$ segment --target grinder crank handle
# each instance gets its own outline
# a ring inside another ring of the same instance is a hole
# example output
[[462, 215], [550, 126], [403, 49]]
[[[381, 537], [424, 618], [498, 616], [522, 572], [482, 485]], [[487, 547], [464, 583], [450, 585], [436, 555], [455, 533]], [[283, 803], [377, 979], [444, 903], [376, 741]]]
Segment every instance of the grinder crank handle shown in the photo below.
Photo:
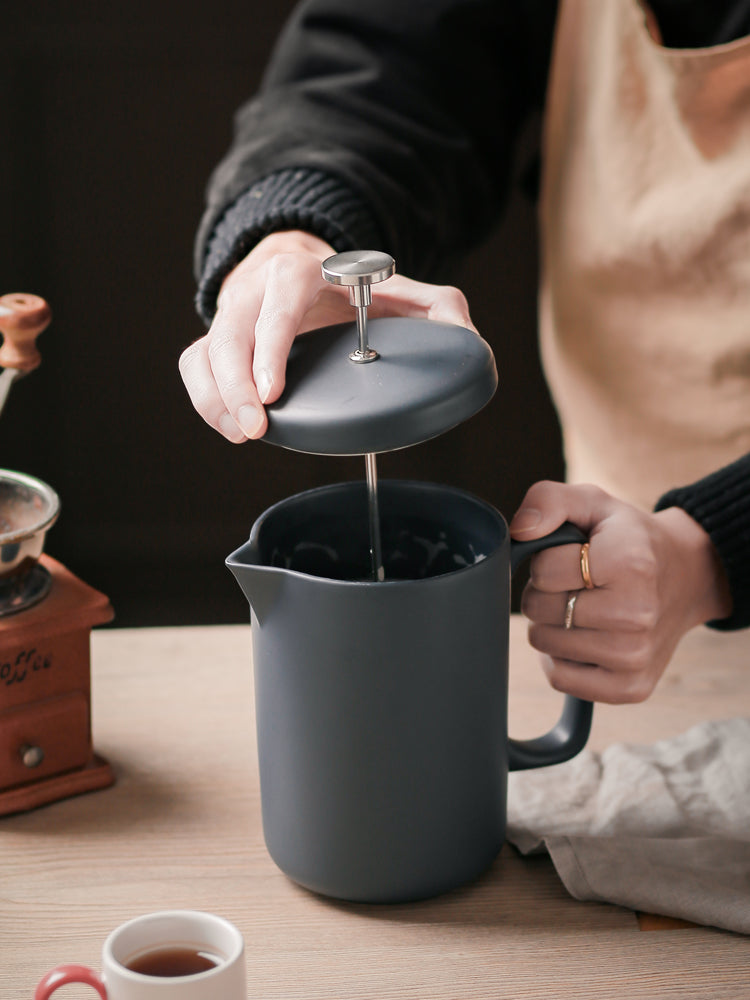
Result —
[[[509, 770], [521, 770], [561, 763], [577, 755], [587, 743], [592, 721], [593, 704], [566, 694], [562, 713], [557, 723], [549, 732], [538, 738], [523, 741], [508, 739]], [[511, 572], [534, 553], [548, 548], [566, 544], [584, 544], [587, 540], [586, 536], [573, 524], [566, 522], [553, 532], [541, 538], [528, 541], [511, 541]]]
[[11, 386], [16, 379], [34, 370], [41, 362], [41, 356], [36, 347], [36, 338], [49, 324], [51, 317], [51, 309], [45, 300], [38, 296], [26, 293], [10, 293], [0, 297], [0, 332], [4, 338], [0, 350], [0, 366], [4, 369], [0, 377], [0, 413], [3, 409]]
[[25, 374], [35, 369], [41, 362], [41, 356], [36, 347], [36, 338], [49, 324], [51, 317], [51, 310], [46, 301], [38, 296], [25, 293], [10, 293], [0, 297], [0, 331], [3, 336], [3, 343], [0, 349], [0, 367]]

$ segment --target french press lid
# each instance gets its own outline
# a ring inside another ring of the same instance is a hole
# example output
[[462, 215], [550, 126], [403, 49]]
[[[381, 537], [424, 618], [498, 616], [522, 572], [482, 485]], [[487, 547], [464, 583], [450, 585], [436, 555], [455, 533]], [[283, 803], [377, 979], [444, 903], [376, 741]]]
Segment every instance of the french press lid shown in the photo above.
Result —
[[324, 455], [356, 455], [378, 453], [407, 447], [437, 436], [466, 420], [490, 401], [497, 387], [497, 372], [491, 348], [477, 333], [457, 325], [404, 317], [367, 319], [367, 308], [371, 303], [371, 284], [389, 278], [396, 268], [392, 256], [376, 251], [352, 251], [335, 255], [322, 262], [322, 274], [328, 281], [349, 287], [350, 301], [357, 311], [356, 323], [337, 324], [304, 334], [296, 338], [288, 359], [285, 389], [278, 401], [267, 406], [268, 429], [262, 440], [297, 451]]

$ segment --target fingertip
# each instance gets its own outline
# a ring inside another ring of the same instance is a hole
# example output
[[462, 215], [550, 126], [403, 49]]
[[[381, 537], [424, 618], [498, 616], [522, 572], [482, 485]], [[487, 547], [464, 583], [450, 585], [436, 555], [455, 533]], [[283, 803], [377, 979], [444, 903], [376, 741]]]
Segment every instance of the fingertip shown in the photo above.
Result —
[[242, 443], [248, 440], [247, 436], [238, 425], [228, 412], [226, 412], [220, 416], [218, 423], [218, 430], [226, 439], [232, 443]]
[[262, 403], [266, 403], [273, 390], [273, 379], [269, 371], [265, 368], [258, 371], [255, 375], [255, 383], [259, 398]]
[[239, 407], [236, 418], [236, 422], [241, 430], [248, 439], [256, 439], [262, 436], [265, 432], [267, 425], [267, 419], [262, 408], [246, 403]]
[[509, 530], [512, 537], [522, 539], [541, 537], [547, 530], [552, 530], [556, 525], [548, 526], [550, 508], [548, 493], [548, 482], [540, 481], [528, 488], [519, 507], [510, 522]]
[[[544, 480], [533, 484], [528, 490], [516, 515], [511, 522], [510, 528], [512, 536], [526, 539], [539, 537], [554, 530], [566, 521], [570, 521], [584, 531], [588, 531], [603, 519], [617, 502], [599, 487], [589, 484], [573, 484]], [[533, 516], [525, 513], [530, 510], [540, 512], [540, 520], [533, 525]]]
[[543, 520], [542, 512], [538, 508], [522, 505], [515, 514], [509, 526], [511, 536], [516, 538], [525, 537], [536, 537]]
[[285, 383], [283, 374], [274, 373], [270, 368], [261, 368], [254, 375], [256, 387], [260, 401], [264, 404], [275, 402], [281, 395], [283, 391]]

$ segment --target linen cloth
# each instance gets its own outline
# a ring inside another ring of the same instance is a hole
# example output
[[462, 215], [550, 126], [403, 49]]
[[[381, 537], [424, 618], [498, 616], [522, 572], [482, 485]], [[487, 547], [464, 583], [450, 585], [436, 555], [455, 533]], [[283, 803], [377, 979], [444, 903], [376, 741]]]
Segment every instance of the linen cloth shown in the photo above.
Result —
[[509, 775], [507, 839], [524, 854], [547, 850], [567, 890], [577, 899], [603, 901], [750, 935], [750, 718], [703, 722], [679, 736], [649, 745], [614, 744], [601, 753], [586, 750], [565, 764], [533, 771], [514, 772]]

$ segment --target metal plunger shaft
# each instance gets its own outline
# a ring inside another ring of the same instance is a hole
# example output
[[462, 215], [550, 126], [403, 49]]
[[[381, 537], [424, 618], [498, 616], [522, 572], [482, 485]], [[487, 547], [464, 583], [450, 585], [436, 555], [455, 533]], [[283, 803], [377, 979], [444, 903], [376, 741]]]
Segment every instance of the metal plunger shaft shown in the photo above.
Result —
[[374, 453], [365, 454], [368, 501], [370, 540], [371, 568], [373, 578], [380, 583], [386, 578], [383, 563], [377, 483], [377, 474], [376, 457]]

